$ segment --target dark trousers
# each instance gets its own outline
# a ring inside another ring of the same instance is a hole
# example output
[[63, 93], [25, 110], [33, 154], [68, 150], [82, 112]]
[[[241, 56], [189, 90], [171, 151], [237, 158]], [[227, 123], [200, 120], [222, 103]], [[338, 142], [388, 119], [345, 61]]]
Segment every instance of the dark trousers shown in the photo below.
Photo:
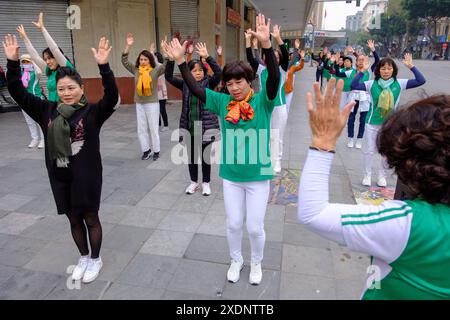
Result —
[[[354, 135], [354, 125], [357, 113], [358, 113], [359, 105], [359, 101], [356, 101], [356, 105], [355, 105], [353, 110], [350, 114], [348, 121], [348, 137], [353, 139]], [[365, 129], [365, 122], [366, 116], [368, 112], [360, 112], [360, 121], [357, 139], [362, 139], [364, 135]]]
[[159, 120], [159, 126], [161, 126], [161, 117], [162, 117], [164, 124], [165, 127], [168, 127], [168, 118], [166, 110], [166, 104], [167, 100], [165, 99], [163, 100], [159, 100], [160, 108], [160, 116], [161, 116]]
[[194, 135], [191, 135], [190, 143], [187, 144], [188, 156], [188, 164], [191, 181], [198, 182], [198, 153], [200, 149], [202, 153], [201, 160], [202, 171], [203, 183], [209, 183], [211, 179], [211, 148], [205, 154], [205, 149], [213, 142], [202, 142], [201, 138], [197, 137], [198, 142], [194, 140]]
[[320, 86], [322, 89], [323, 79], [323, 70], [316, 70], [316, 82], [319, 82], [320, 79]]

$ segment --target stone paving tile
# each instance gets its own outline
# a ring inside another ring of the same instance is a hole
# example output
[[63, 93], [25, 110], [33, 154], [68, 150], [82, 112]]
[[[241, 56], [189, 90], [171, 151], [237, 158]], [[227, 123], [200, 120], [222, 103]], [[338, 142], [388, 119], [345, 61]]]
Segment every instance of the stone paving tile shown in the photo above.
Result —
[[172, 210], [181, 211], [197, 212], [202, 213], [207, 213], [212, 204], [214, 200], [214, 196], [213, 195], [206, 197], [201, 195], [201, 187], [200, 190], [197, 194], [190, 196], [186, 195], [179, 197], [177, 201], [173, 204]]
[[[110, 285], [108, 282], [97, 279], [93, 283], [86, 284], [79, 282], [79, 286], [73, 282], [68, 286], [67, 282], [71, 281], [67, 279], [63, 281], [46, 296], [44, 300], [98, 300], [104, 290]], [[71, 277], [68, 274], [67, 277]]]
[[283, 243], [289, 244], [297, 246], [309, 247], [322, 248], [326, 249], [331, 247], [328, 240], [318, 235], [307, 229], [302, 225], [297, 223], [297, 224], [286, 223], [284, 226], [284, 236]]
[[200, 214], [192, 213], [185, 213], [181, 214], [175, 213], [177, 214], [168, 214], [160, 223], [157, 228], [161, 230], [175, 231], [192, 233], [196, 232], [203, 220], [204, 216]]
[[152, 229], [130, 226], [120, 225], [116, 225], [104, 238], [102, 242], [104, 248], [133, 253], [137, 253], [146, 242], [152, 234], [154, 230]]
[[155, 229], [161, 222], [169, 213], [169, 211], [160, 209], [149, 208], [141, 207], [134, 207], [131, 212], [127, 213], [123, 219], [121, 220], [119, 224], [143, 227], [151, 229]]
[[283, 244], [283, 250], [282, 271], [285, 272], [296, 273], [326, 277], [333, 277], [333, 268], [331, 250], [329, 251], [321, 248], [301, 247], [285, 244]]
[[[228, 243], [226, 237], [206, 235], [202, 234], [196, 234], [185, 253], [185, 258], [192, 260], [219, 263], [229, 265], [230, 259]], [[282, 243], [266, 241], [264, 253], [264, 257], [262, 265], [263, 269], [279, 270], [281, 269], [282, 249]], [[244, 264], [249, 265], [251, 258], [250, 244], [248, 239], [243, 239], [242, 246], [242, 252], [244, 259]]]
[[219, 293], [216, 295], [218, 296], [212, 297], [190, 293], [181, 292], [166, 290], [164, 294], [161, 299], [164, 300], [198, 300], [196, 301], [203, 300], [223, 300], [222, 295], [223, 294]]
[[222, 236], [226, 236], [227, 233], [226, 228], [226, 217], [222, 216], [206, 215], [204, 219], [197, 232], [199, 233], [206, 234]]
[[58, 275], [43, 272], [39, 272], [27, 270], [19, 270], [17, 273], [0, 285], [0, 300], [17, 300], [15, 299], [26, 300], [43, 299], [61, 283], [65, 283], [65, 277]]
[[48, 241], [52, 241], [56, 240], [61, 237], [65, 234], [70, 230], [70, 225], [68, 219], [64, 216], [58, 216], [46, 216], [41, 219], [31, 226], [25, 229], [20, 235], [29, 238], [38, 239]]
[[366, 280], [348, 280], [336, 279], [335, 281], [336, 295], [336, 299], [341, 300], [360, 300], [363, 292], [366, 285]]
[[43, 219], [45, 217], [35, 215], [18, 213], [13, 212], [0, 219], [0, 233], [6, 234], [17, 235], [24, 231], [26, 229], [32, 226], [38, 222], [38, 221]]
[[272, 270], [263, 270], [263, 275], [261, 283], [257, 286], [249, 284], [249, 278], [250, 268], [245, 266], [241, 272], [240, 279], [237, 283], [231, 283], [227, 282], [223, 294], [223, 298], [230, 300], [275, 300], [279, 299], [280, 278], [281, 272]]
[[180, 262], [180, 259], [153, 255], [141, 254], [137, 254], [121, 274], [116, 281], [121, 284], [133, 285], [163, 289], [167, 287], [170, 281], [174, 278], [176, 270]]
[[215, 297], [219, 294], [223, 293], [223, 289], [225, 284], [228, 267], [227, 265], [211, 263], [207, 262], [195, 261], [183, 259], [180, 263], [170, 283], [167, 288], [168, 290], [186, 293], [190, 293], [207, 297]]
[[317, 276], [285, 272], [283, 272], [281, 276], [280, 295], [280, 300], [336, 300], [336, 286], [332, 278]]
[[19, 268], [6, 266], [0, 264], [0, 285], [16, 274], [20, 269]]
[[47, 241], [40, 240], [28, 238], [17, 236], [11, 236], [2, 247], [0, 250], [0, 258], [1, 264], [8, 266], [22, 267], [34, 258], [41, 249], [46, 245]]
[[0, 199], [0, 209], [5, 210], [11, 211], [15, 211], [19, 208], [28, 203], [32, 200], [34, 199], [34, 197], [17, 194], [8, 194]]
[[102, 203], [100, 207], [99, 216], [102, 222], [107, 222], [116, 224], [121, 222], [128, 214], [128, 213], [132, 212], [135, 208], [134, 206], [118, 205], [110, 204], [106, 203]]
[[57, 213], [56, 205], [52, 194], [50, 193], [46, 195], [36, 198], [24, 205], [18, 208], [16, 211], [22, 213], [41, 215], [43, 216], [50, 215], [56, 215]]
[[156, 288], [145, 287], [133, 286], [125, 285], [117, 283], [113, 283], [108, 289], [103, 296], [101, 300], [161, 300], [165, 294], [165, 290]]
[[151, 237], [147, 241], [141, 248], [140, 253], [157, 255], [164, 256], [169, 256], [181, 258], [184, 254], [194, 236], [194, 233], [181, 232], [164, 230], [155, 230]]
[[138, 207], [144, 207], [151, 208], [168, 210], [172, 208], [174, 204], [178, 201], [179, 197], [179, 196], [171, 194], [168, 194], [152, 192], [147, 195], [140, 200], [137, 204]]

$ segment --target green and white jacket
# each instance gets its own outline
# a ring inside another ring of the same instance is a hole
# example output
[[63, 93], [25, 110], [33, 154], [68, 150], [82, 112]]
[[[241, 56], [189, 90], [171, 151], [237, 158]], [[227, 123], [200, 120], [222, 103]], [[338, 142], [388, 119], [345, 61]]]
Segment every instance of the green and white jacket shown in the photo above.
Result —
[[299, 189], [298, 216], [301, 222], [311, 230], [354, 251], [365, 253], [371, 256], [370, 270], [362, 295], [362, 299], [378, 300], [385, 299], [393, 300], [408, 299], [450, 299], [450, 206], [443, 204], [430, 204], [423, 200], [405, 201], [386, 201], [379, 205], [369, 205], [331, 204], [328, 200], [328, 183], [333, 154], [325, 152], [310, 150], [303, 171]]

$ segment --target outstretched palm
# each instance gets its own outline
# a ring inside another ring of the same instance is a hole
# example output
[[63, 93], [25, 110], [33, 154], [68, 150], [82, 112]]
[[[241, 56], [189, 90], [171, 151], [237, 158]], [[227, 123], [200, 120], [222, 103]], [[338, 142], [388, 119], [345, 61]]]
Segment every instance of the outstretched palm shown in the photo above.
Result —
[[373, 40], [369, 40], [368, 39], [367, 44], [369, 48], [372, 52], [375, 51], [375, 44]]
[[176, 60], [180, 63], [182, 58], [183, 60], [184, 55], [185, 55], [187, 43], [186, 41], [185, 41], [182, 46], [177, 38], [174, 38], [168, 47], [169, 52], [168, 50], [169, 55], [173, 56], [174, 60]]
[[413, 63], [412, 56], [410, 53], [406, 53], [404, 57], [403, 63], [404, 63], [406, 67], [411, 68], [413, 67]]
[[39, 15], [39, 17], [38, 22], [32, 22], [35, 26], [41, 30], [45, 27], [44, 24], [43, 15], [42, 11]]
[[128, 33], [127, 38], [127, 44], [130, 48], [134, 43], [134, 38], [132, 34], [130, 33]]
[[19, 59], [19, 47], [16, 36], [8, 34], [9, 35], [5, 36], [5, 40], [6, 41], [2, 42], [7, 59], [14, 61], [20, 60]]
[[263, 48], [269, 48], [271, 47], [270, 36], [270, 19], [268, 19], [266, 24], [266, 19], [264, 15], [260, 14], [256, 17], [256, 32], [255, 32], [251, 30], [252, 35], [256, 37], [261, 44], [262, 44]]
[[207, 48], [205, 43], [197, 43], [196, 45], [197, 53], [198, 53], [200, 57], [205, 58], [205, 59], [209, 57], [209, 52], [208, 54]]
[[100, 65], [108, 63], [108, 58], [110, 53], [112, 49], [113, 48], [109, 46], [109, 40], [108, 40], [104, 37], [102, 37], [99, 42], [98, 51], [94, 48], [91, 49], [93, 53], [95, 59], [98, 65], [99, 64]]
[[17, 30], [19, 34], [22, 39], [26, 39], [27, 37], [27, 35], [25, 29], [23, 25], [19, 25], [16, 30]]

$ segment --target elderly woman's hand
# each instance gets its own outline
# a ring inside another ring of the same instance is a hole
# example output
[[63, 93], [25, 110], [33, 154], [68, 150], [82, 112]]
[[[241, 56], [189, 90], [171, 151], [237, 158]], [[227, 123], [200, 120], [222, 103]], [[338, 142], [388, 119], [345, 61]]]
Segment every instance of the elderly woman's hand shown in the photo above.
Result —
[[332, 77], [326, 89], [325, 97], [321, 94], [319, 83], [314, 83], [315, 101], [315, 107], [314, 107], [312, 95], [311, 93], [307, 93], [308, 109], [310, 121], [310, 125], [312, 132], [312, 146], [321, 150], [335, 150], [336, 142], [347, 122], [350, 113], [355, 104], [354, 101], [346, 105], [342, 112], [341, 112], [339, 108], [344, 81], [339, 80], [333, 95], [333, 90], [335, 86], [336, 79]]

